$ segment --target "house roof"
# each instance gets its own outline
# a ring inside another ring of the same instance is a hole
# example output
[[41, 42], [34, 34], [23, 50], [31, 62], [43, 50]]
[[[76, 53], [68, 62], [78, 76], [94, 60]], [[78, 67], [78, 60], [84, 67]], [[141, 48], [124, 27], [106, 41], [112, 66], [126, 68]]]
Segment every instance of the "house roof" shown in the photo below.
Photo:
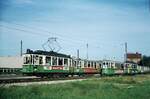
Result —
[[127, 58], [142, 58], [142, 54], [138, 53], [127, 53]]

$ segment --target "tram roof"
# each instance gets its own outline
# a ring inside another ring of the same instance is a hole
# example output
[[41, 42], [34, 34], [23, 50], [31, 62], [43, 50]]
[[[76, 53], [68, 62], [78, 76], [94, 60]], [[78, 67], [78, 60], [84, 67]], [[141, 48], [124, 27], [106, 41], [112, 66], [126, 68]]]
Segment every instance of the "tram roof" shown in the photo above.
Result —
[[71, 58], [71, 56], [69, 55], [64, 54], [55, 52], [53, 51], [48, 51], [38, 50], [32, 51], [34, 50], [27, 49], [26, 55], [27, 54], [33, 54], [44, 55], [55, 56], [60, 57]]

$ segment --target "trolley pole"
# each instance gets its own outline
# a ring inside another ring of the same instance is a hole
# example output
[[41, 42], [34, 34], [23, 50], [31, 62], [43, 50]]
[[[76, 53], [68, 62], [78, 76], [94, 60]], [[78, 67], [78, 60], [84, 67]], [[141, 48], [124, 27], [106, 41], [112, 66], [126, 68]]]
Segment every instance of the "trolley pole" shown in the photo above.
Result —
[[77, 58], [79, 61], [79, 48], [77, 51]]
[[20, 52], [20, 56], [22, 56], [22, 44], [23, 46], [22, 41], [21, 39], [21, 43]]
[[125, 62], [127, 62], [127, 42], [125, 42]]
[[87, 57], [87, 61], [88, 59], [88, 42], [86, 45], [87, 51], [86, 55]]
[[77, 49], [77, 69], [79, 65], [79, 49]]

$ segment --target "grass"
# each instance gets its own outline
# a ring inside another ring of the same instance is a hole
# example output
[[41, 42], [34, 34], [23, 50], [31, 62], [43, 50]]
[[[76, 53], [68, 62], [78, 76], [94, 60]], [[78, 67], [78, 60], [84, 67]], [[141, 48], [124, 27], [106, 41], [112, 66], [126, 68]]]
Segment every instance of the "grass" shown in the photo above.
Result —
[[35, 85], [20, 87], [22, 86], [12, 86], [8, 88], [4, 87], [1, 87], [0, 90], [0, 99], [149, 99], [150, 95], [150, 75], [137, 75], [139, 76], [135, 76], [115, 77], [105, 77], [101, 79], [95, 79], [95, 78], [83, 81], [73, 82], [61, 84], [43, 85]]

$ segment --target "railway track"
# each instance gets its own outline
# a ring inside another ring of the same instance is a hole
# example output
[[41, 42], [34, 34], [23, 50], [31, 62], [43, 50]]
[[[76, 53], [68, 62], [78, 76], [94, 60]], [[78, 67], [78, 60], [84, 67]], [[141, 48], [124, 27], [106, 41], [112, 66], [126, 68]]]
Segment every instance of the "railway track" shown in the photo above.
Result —
[[37, 77], [31, 77], [23, 76], [25, 77], [21, 76], [23, 77], [5, 77], [7, 78], [3, 77], [5, 78], [0, 78], [0, 84], [5, 84], [12, 83], [25, 82], [37, 81], [41, 79]]
[[[81, 76], [83, 77], [79, 76], [70, 77], [60, 78], [61, 77], [55, 78], [42, 78], [33, 76], [29, 76], [13, 77], [7, 77], [9, 76], [1, 78], [0, 79], [0, 87], [4, 87], [15, 86], [22, 86], [38, 84], [55, 84], [67, 82], [78, 81], [85, 80], [91, 78], [101, 78], [101, 76], [97, 76], [99, 75], [95, 76]], [[130, 76], [128, 75], [113, 75], [116, 76]], [[129, 75], [132, 76], [136, 76], [134, 75]], [[143, 74], [138, 74], [141, 75]], [[104, 75], [103, 77], [105, 77]]]
[[[64, 80], [68, 80], [81, 79], [85, 79], [93, 77], [91, 78], [95, 77], [93, 78], [100, 78], [100, 75], [95, 76], [91, 76], [89, 75], [87, 76], [81, 76], [67, 77], [58, 77], [48, 78], [44, 78], [33, 76], [25, 76], [13, 77], [9, 76], [11, 77], [6, 76], [8, 77], [4, 77], [0, 78], [0, 84], [2, 85], [14, 83], [18, 83], [29, 82], [36, 82], [47, 81], [51, 81]], [[116, 76], [118, 76], [117, 74]]]
[[17, 83], [27, 83], [25, 82], [29, 83], [27, 82], [31, 83], [29, 82], [34, 82], [49, 81], [53, 81], [66, 80], [70, 80], [81, 79], [85, 79], [90, 77], [82, 77], [76, 76], [78, 77], [72, 77], [58, 78], [45, 78], [35, 77], [23, 76], [21, 77], [14, 77], [0, 78], [0, 85], [10, 84]]

